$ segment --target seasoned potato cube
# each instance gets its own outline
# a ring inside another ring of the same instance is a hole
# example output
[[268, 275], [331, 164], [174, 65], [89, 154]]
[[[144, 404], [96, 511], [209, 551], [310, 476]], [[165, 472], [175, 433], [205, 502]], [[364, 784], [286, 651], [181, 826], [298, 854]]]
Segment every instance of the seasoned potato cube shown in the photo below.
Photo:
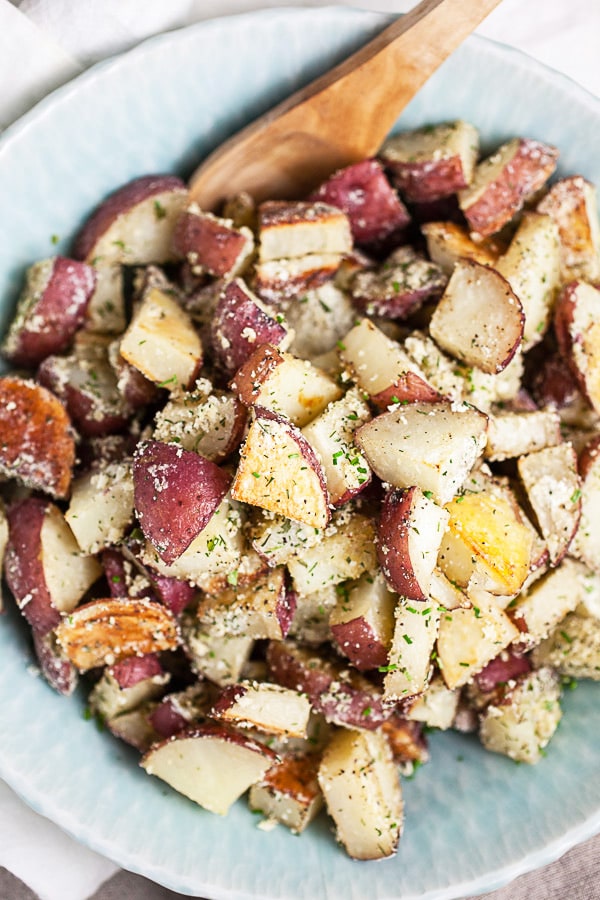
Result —
[[328, 811], [336, 825], [338, 839], [351, 857], [358, 859], [376, 859], [392, 855], [396, 851], [403, 824], [403, 803], [400, 783], [389, 745], [383, 735], [346, 729], [335, 732], [325, 750], [318, 777]]
[[512, 689], [507, 692], [500, 704], [488, 706], [482, 717], [480, 727], [480, 738], [485, 748], [491, 751], [504, 754], [517, 761], [534, 764], [539, 761], [562, 716], [560, 705], [560, 687], [558, 679], [552, 669], [542, 668], [526, 676]]
[[575, 610], [560, 621], [555, 630], [533, 650], [533, 656], [536, 666], [550, 666], [563, 676], [581, 679], [585, 677], [600, 682], [600, 618], [580, 614], [579, 610]]

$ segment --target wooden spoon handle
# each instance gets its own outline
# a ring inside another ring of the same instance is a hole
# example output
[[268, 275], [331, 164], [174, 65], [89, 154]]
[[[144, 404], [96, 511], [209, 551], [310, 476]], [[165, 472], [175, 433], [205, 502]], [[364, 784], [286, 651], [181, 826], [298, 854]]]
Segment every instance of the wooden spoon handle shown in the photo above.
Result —
[[307, 192], [336, 169], [372, 155], [376, 152], [400, 113], [430, 76], [502, 0], [423, 0], [415, 8], [395, 21], [353, 55], [286, 99], [224, 143], [204, 161], [192, 178], [190, 189], [193, 197], [206, 209], [212, 209], [221, 199], [246, 189], [258, 199], [299, 196]]

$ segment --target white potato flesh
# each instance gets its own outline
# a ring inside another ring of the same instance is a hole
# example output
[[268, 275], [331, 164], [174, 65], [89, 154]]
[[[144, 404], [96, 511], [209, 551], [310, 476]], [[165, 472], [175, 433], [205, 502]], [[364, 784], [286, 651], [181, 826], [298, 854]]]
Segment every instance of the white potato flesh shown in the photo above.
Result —
[[201, 340], [190, 317], [172, 297], [157, 288], [152, 288], [144, 297], [120, 343], [120, 352], [123, 358], [151, 381], [172, 391], [190, 386], [197, 374], [202, 361], [203, 351]]
[[519, 631], [506, 614], [492, 602], [486, 602], [480, 597], [477, 605], [470, 608], [462, 608], [442, 613], [437, 642], [438, 662], [445, 682], [448, 688], [453, 689], [461, 687], [466, 684], [494, 658], [520, 635]]
[[600, 276], [600, 225], [598, 212], [596, 187], [580, 175], [575, 175], [556, 181], [536, 208], [541, 212], [549, 215], [558, 225], [560, 240], [561, 277], [564, 282], [579, 277], [595, 282]]
[[366, 572], [372, 572], [376, 565], [374, 526], [371, 519], [361, 514], [350, 514], [337, 520], [337, 527], [324, 536], [320, 542], [287, 563], [296, 590], [301, 594], [307, 595], [349, 579], [357, 579]]
[[409, 371], [425, 380], [423, 373], [415, 362], [407, 354], [398, 343], [387, 336], [369, 319], [364, 318], [344, 336], [339, 347], [340, 358], [350, 371], [360, 388], [371, 396], [375, 396], [388, 388]]
[[558, 227], [551, 217], [537, 213], [527, 213], [523, 218], [506, 252], [497, 262], [495, 268], [508, 282], [521, 303], [525, 318], [523, 334], [523, 349], [528, 350], [541, 340], [549, 324], [553, 305], [560, 278], [560, 247]]
[[488, 440], [484, 456], [491, 461], [497, 461], [519, 457], [561, 443], [562, 439], [559, 414], [555, 409], [548, 408], [523, 412], [503, 412], [489, 416]]
[[388, 743], [383, 735], [373, 732], [344, 729], [334, 733], [325, 751], [318, 776], [328, 811], [336, 825], [338, 839], [351, 857], [358, 859], [375, 859], [390, 856], [396, 851], [403, 824], [403, 804], [400, 782]]
[[528, 591], [521, 594], [510, 606], [508, 611], [512, 619], [520, 624], [525, 629], [520, 638], [531, 646], [546, 638], [564, 617], [575, 609], [583, 598], [585, 567], [576, 561], [566, 557], [559, 567], [551, 571], [536, 581]]
[[577, 610], [564, 618], [550, 636], [534, 648], [533, 655], [536, 666], [548, 666], [556, 670], [559, 674], [570, 678], [600, 680], [600, 619], [586, 615], [582, 615]]
[[439, 675], [435, 675], [431, 680], [424, 693], [416, 697], [406, 715], [410, 720], [424, 723], [427, 727], [445, 730], [452, 727], [458, 707], [460, 691], [456, 690], [450, 690]]
[[322, 807], [323, 799], [316, 775], [319, 756], [313, 753], [302, 756], [290, 755], [267, 771], [262, 781], [252, 786], [249, 795], [250, 808], [263, 814], [268, 822], [276, 821], [283, 824], [296, 834], [300, 834], [316, 816]]
[[316, 418], [303, 429], [303, 433], [321, 460], [331, 502], [335, 505], [342, 503], [354, 496], [370, 479], [371, 475], [366, 458], [354, 447], [353, 436], [356, 428], [371, 418], [370, 410], [358, 389], [351, 389], [340, 400], [334, 401]]
[[439, 346], [456, 358], [489, 374], [497, 374], [505, 368], [514, 356], [522, 340], [525, 319], [521, 302], [505, 279], [494, 269], [470, 260], [459, 260], [430, 322], [430, 333]]
[[578, 527], [581, 513], [581, 480], [578, 474], [576, 454], [570, 442], [554, 446], [520, 457], [517, 464], [520, 477], [537, 520], [542, 535], [547, 543], [551, 561], [555, 565], [563, 558], [569, 547]]
[[319, 543], [323, 534], [322, 530], [265, 510], [260, 510], [260, 515], [253, 522], [251, 532], [252, 545], [261, 557], [272, 567], [288, 563], [292, 558]]
[[124, 688], [120, 686], [110, 669], [106, 669], [91, 691], [88, 700], [90, 710], [104, 719], [110, 719], [138, 708], [143, 704], [160, 696], [165, 690], [170, 678], [168, 673], [157, 674], [139, 681], [135, 684]]
[[45, 582], [53, 603], [60, 612], [71, 612], [77, 605], [88, 589], [102, 575], [102, 569], [95, 558], [82, 552], [71, 529], [59, 509], [51, 503], [44, 518], [40, 534], [40, 548]]
[[266, 682], [240, 681], [229, 694], [225, 693], [213, 708], [212, 714], [223, 720], [232, 722], [241, 727], [252, 727], [271, 734], [284, 735], [291, 737], [302, 737], [306, 736], [311, 707], [308, 697], [304, 694], [279, 685]]
[[355, 439], [375, 472], [384, 481], [397, 487], [419, 486], [424, 493], [430, 492], [437, 504], [444, 505], [452, 499], [461, 487], [482, 451], [487, 439], [487, 417], [477, 410], [465, 405], [442, 402], [430, 404], [415, 403], [379, 415], [356, 432]]
[[73, 482], [69, 506], [65, 518], [76, 538], [80, 548], [87, 553], [96, 553], [107, 546], [117, 544], [125, 535], [127, 527], [133, 518], [134, 510], [134, 491], [131, 465], [125, 462], [114, 462], [80, 476]]
[[156, 550], [150, 542], [146, 542], [142, 555], [142, 561], [162, 574], [183, 580], [210, 593], [216, 593], [226, 588], [228, 584], [227, 577], [238, 571], [245, 546], [242, 530], [242, 517], [238, 507], [230, 498], [226, 497], [215, 511], [207, 525], [194, 539], [188, 547], [172, 564], [168, 565], [162, 560]]
[[465, 228], [451, 221], [429, 222], [421, 226], [421, 230], [426, 239], [428, 254], [434, 263], [440, 266], [446, 274], [450, 276], [457, 261], [462, 258], [472, 259], [482, 264], [494, 266], [498, 257], [496, 253], [484, 243], [477, 243], [472, 240]]
[[218, 594], [203, 596], [198, 605], [197, 614], [199, 622], [215, 635], [270, 639], [280, 640], [285, 637], [290, 623], [286, 623], [288, 611], [283, 568], [276, 568], [262, 578], [238, 589], [232, 587]]
[[583, 478], [581, 488], [581, 515], [580, 522], [571, 547], [571, 552], [594, 570], [600, 570], [600, 454], [594, 452]]
[[437, 638], [440, 619], [440, 610], [436, 604], [411, 601], [401, 598], [396, 607], [394, 632], [384, 684], [384, 698], [388, 701], [398, 701], [423, 692], [426, 688], [430, 674], [431, 656]]
[[267, 748], [241, 735], [233, 735], [224, 729], [221, 735], [216, 728], [205, 733], [199, 729], [191, 736], [178, 736], [151, 749], [143, 758], [141, 764], [149, 774], [159, 777], [177, 791], [211, 812], [225, 816], [232, 805], [251, 785], [259, 780], [276, 758]]
[[194, 619], [187, 618], [182, 625], [183, 643], [190, 658], [193, 671], [220, 686], [234, 684], [238, 681], [249, 658], [254, 644], [254, 639], [245, 635], [237, 636], [217, 634]]
[[271, 260], [303, 257], [309, 254], [339, 254], [350, 253], [352, 249], [352, 239], [349, 220], [341, 210], [321, 202], [268, 202], [259, 207], [259, 259], [261, 263]]
[[513, 689], [509, 693], [504, 703], [487, 707], [482, 717], [480, 728], [480, 738], [485, 748], [491, 751], [504, 754], [517, 761], [535, 764], [541, 759], [544, 749], [555, 731], [562, 716], [560, 705], [560, 684], [552, 669], [544, 668], [530, 674]]

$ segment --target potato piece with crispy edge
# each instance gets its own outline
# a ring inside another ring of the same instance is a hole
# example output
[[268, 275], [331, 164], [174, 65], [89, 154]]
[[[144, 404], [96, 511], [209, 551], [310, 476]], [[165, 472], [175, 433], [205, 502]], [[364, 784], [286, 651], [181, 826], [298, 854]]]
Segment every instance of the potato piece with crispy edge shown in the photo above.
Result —
[[551, 565], [556, 566], [566, 554], [578, 528], [581, 514], [581, 480], [577, 471], [577, 459], [573, 446], [569, 443], [561, 443], [553, 447], [549, 447], [520, 457], [517, 463], [518, 472], [541, 533], [548, 546]]
[[555, 673], [550, 668], [541, 668], [518, 680], [516, 686], [507, 692], [499, 704], [492, 704], [487, 707], [481, 719], [479, 735], [483, 745], [487, 750], [504, 754], [517, 761], [535, 764], [541, 759], [544, 750], [558, 726], [562, 713], [560, 705], [560, 683]]
[[558, 227], [551, 218], [540, 213], [529, 212], [524, 215], [508, 248], [495, 264], [495, 268], [508, 282], [521, 303], [525, 317], [523, 333], [523, 350], [527, 351], [541, 340], [549, 325], [560, 280], [560, 248]]
[[506, 647], [519, 637], [519, 631], [508, 616], [492, 602], [486, 602], [481, 598], [476, 606], [443, 612], [440, 618], [439, 632], [436, 645], [439, 666], [445, 683], [449, 689], [459, 688], [466, 684]]
[[445, 507], [449, 515], [448, 526], [441, 539], [438, 560], [439, 567], [449, 580], [458, 587], [466, 589], [473, 578], [477, 579], [478, 585], [493, 594], [503, 596], [516, 594], [522, 587], [529, 574], [532, 556], [533, 538], [529, 530], [522, 522], [513, 500], [492, 486], [490, 490], [464, 494], [457, 497]]
[[522, 305], [507, 281], [494, 269], [470, 260], [459, 260], [430, 321], [430, 334], [439, 346], [456, 358], [489, 374], [497, 374], [506, 368], [521, 345], [525, 320]]
[[484, 236], [488, 236], [497, 232], [514, 217], [526, 201], [542, 187], [555, 170], [558, 157], [556, 148], [538, 141], [526, 138], [514, 138], [501, 146], [493, 155], [485, 159], [477, 165], [471, 185], [458, 193], [460, 206], [472, 231]]
[[261, 780], [252, 786], [249, 793], [249, 805], [252, 812], [261, 812], [267, 821], [276, 821], [286, 826], [295, 834], [300, 834], [317, 815], [323, 805], [323, 797], [317, 779], [317, 773], [321, 758], [320, 754], [312, 752], [301, 755], [290, 754], [286, 755], [266, 772]]
[[256, 294], [267, 303], [280, 306], [285, 302], [299, 302], [306, 292], [324, 287], [335, 277], [343, 258], [340, 254], [330, 253], [312, 253], [304, 256], [287, 259], [280, 259], [257, 262], [253, 271], [252, 285]]
[[231, 492], [234, 499], [278, 513], [305, 524], [322, 529], [330, 520], [329, 497], [323, 468], [313, 449], [296, 425], [262, 408], [257, 410], [240, 453], [240, 459]]
[[220, 694], [210, 711], [211, 717], [230, 722], [241, 728], [254, 728], [270, 734], [301, 738], [306, 736], [311, 707], [307, 695], [276, 684], [246, 680], [225, 688]]
[[273, 682], [307, 694], [315, 711], [322, 714], [328, 722], [348, 727], [375, 730], [391, 716], [393, 709], [385, 705], [380, 689], [326, 650], [308, 647], [288, 639], [287, 641], [271, 641], [267, 647], [266, 658]]
[[302, 428], [323, 411], [329, 403], [340, 398], [343, 394], [335, 380], [322, 370], [308, 361], [299, 359], [288, 353], [283, 352], [271, 344], [263, 344], [257, 348], [236, 373], [231, 383], [231, 387], [246, 406], [258, 407], [288, 419], [295, 425]]
[[472, 182], [479, 149], [479, 135], [474, 126], [462, 120], [458, 120], [400, 133], [387, 138], [380, 151], [380, 157], [390, 172], [393, 182], [407, 200], [414, 202], [425, 202], [447, 197], [469, 186]]
[[413, 602], [401, 596], [395, 610], [395, 623], [388, 663], [385, 667], [384, 698], [387, 704], [401, 701], [421, 693], [426, 689], [430, 675], [432, 654], [438, 633], [440, 617], [440, 610], [436, 603], [422, 604]]
[[381, 414], [359, 428], [355, 434], [355, 442], [364, 453], [372, 468], [381, 479], [396, 487], [419, 486], [423, 492], [430, 492], [434, 500], [441, 505], [450, 501], [459, 490], [486, 445], [487, 416], [469, 406], [446, 402], [433, 403], [415, 403]]
[[376, 859], [391, 856], [396, 852], [403, 824], [403, 803], [400, 783], [389, 745], [385, 737], [380, 734], [345, 729], [334, 732], [324, 752], [318, 775], [327, 810], [335, 822], [338, 839], [353, 859]]
[[151, 440], [139, 443], [134, 454], [133, 469], [134, 506], [139, 523], [146, 538], [154, 545], [163, 561], [168, 565], [174, 562], [206, 527], [228, 491], [231, 479], [228, 473], [198, 454], [175, 445]]
[[25, 285], [18, 301], [17, 309], [2, 347], [3, 355], [15, 365], [33, 368], [47, 356], [67, 349], [75, 333], [84, 323], [88, 304], [96, 283], [96, 275], [94, 269], [84, 263], [58, 256], [35, 263], [27, 270]]
[[175, 618], [163, 605], [143, 599], [99, 599], [88, 603], [73, 610], [56, 629], [57, 642], [67, 656], [81, 672], [103, 665], [111, 665], [129, 656], [175, 649], [180, 643], [179, 631]]
[[580, 175], [575, 175], [555, 181], [537, 207], [539, 212], [549, 215], [558, 227], [560, 241], [561, 277], [564, 282], [577, 277], [593, 281], [600, 277], [600, 229], [595, 186]]
[[213, 635], [282, 640], [288, 633], [294, 611], [294, 596], [287, 590], [283, 566], [269, 571], [266, 575], [249, 585], [238, 588], [232, 587], [214, 596], [204, 595], [198, 605], [196, 615], [199, 623]]
[[4, 570], [7, 583], [21, 611], [34, 631], [44, 635], [60, 623], [64, 613], [70, 613], [102, 573], [101, 567], [93, 557], [82, 554], [73, 534], [58, 507], [50, 501], [31, 497], [13, 504], [8, 511], [9, 538], [6, 549]]
[[564, 285], [557, 299], [554, 316], [554, 328], [560, 352], [567, 364], [580, 389], [597, 414], [600, 412], [600, 354], [598, 350], [600, 335], [600, 324], [598, 318], [600, 307], [600, 289], [583, 281], [573, 281]]
[[204, 722], [172, 737], [150, 749], [141, 760], [142, 767], [150, 774], [159, 777], [177, 791], [211, 812], [225, 816], [231, 805], [253, 784], [260, 780], [268, 769], [277, 761], [277, 756], [263, 744], [230, 726], [215, 722]]
[[356, 243], [366, 245], [383, 241], [400, 232], [409, 224], [410, 216], [404, 205], [390, 184], [379, 161], [371, 158], [348, 166], [336, 172], [314, 192], [309, 199], [322, 201], [345, 212], [349, 220], [353, 238]]
[[161, 387], [166, 387], [172, 392], [178, 389], [188, 389], [195, 381], [203, 362], [203, 349], [201, 340], [189, 315], [176, 300], [163, 290], [151, 288], [145, 294], [121, 340], [120, 353], [125, 360], [140, 371], [146, 378]]
[[172, 239], [172, 247], [176, 256], [186, 258], [195, 274], [207, 273], [217, 277], [233, 277], [242, 272], [249, 262], [254, 249], [254, 240], [252, 232], [246, 227], [236, 228], [232, 221], [201, 210], [196, 203], [192, 203], [180, 213], [175, 223]]
[[368, 269], [357, 272], [351, 282], [350, 293], [356, 307], [369, 315], [377, 315], [385, 318], [404, 319], [414, 312], [427, 300], [436, 299], [442, 294], [447, 282], [447, 277], [436, 264], [426, 259], [409, 245], [396, 249], [377, 269]]
[[427, 252], [432, 261], [438, 265], [449, 278], [457, 261], [462, 258], [473, 260], [483, 265], [495, 266], [498, 258], [498, 254], [489, 242], [476, 242], [471, 239], [466, 228], [451, 221], [425, 222], [421, 227], [421, 231], [427, 241]]
[[386, 666], [394, 628], [394, 612], [397, 600], [394, 594], [389, 590], [381, 573], [365, 574], [356, 583], [339, 587], [337, 604], [328, 617], [333, 640], [340, 653], [347, 657], [359, 672]]
[[577, 607], [584, 595], [584, 578], [586, 570], [582, 564], [569, 558], [565, 558], [559, 567], [549, 572], [534, 582], [530, 588], [519, 595], [507, 608], [507, 613], [520, 630], [519, 639], [527, 649], [545, 639], [566, 615]]
[[16, 479], [27, 487], [43, 491], [57, 498], [66, 498], [69, 493], [75, 457], [75, 444], [70, 421], [64, 406], [49, 390], [33, 382], [13, 376], [0, 377], [0, 432], [2, 436], [0, 447], [0, 475]]
[[302, 257], [311, 254], [342, 254], [352, 252], [352, 238], [349, 219], [340, 209], [320, 201], [267, 201], [259, 205], [258, 213], [259, 243], [259, 262], [263, 263], [268, 261]]
[[436, 563], [438, 553], [450, 514], [427, 497], [419, 487], [389, 490], [384, 497], [380, 512], [377, 533], [377, 554], [379, 563], [390, 588], [409, 600], [428, 601], [431, 576]]

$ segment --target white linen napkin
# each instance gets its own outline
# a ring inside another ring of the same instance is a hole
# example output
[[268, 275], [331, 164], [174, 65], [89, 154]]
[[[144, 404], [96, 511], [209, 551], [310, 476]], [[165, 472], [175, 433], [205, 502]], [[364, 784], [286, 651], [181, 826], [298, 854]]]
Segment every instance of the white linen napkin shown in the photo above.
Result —
[[[263, 0], [139, 0], [0, 0], [0, 129], [7, 126], [43, 96], [101, 58], [130, 49], [147, 36], [216, 16], [245, 12], [256, 8], [289, 5], [307, 6], [342, 5], [334, 0], [289, 0], [289, 4]], [[27, 808], [6, 785], [0, 782], [0, 864], [22, 879], [44, 900], [86, 900], [116, 869], [115, 865], [75, 843], [56, 827]], [[514, 46], [572, 77], [600, 97], [600, 68], [597, 64], [596, 36], [600, 33], [600, 3], [587, 0], [504, 0], [479, 29], [482, 34]], [[346, 5], [386, 12], [403, 12], [411, 8], [417, 0], [346, 0]]]

